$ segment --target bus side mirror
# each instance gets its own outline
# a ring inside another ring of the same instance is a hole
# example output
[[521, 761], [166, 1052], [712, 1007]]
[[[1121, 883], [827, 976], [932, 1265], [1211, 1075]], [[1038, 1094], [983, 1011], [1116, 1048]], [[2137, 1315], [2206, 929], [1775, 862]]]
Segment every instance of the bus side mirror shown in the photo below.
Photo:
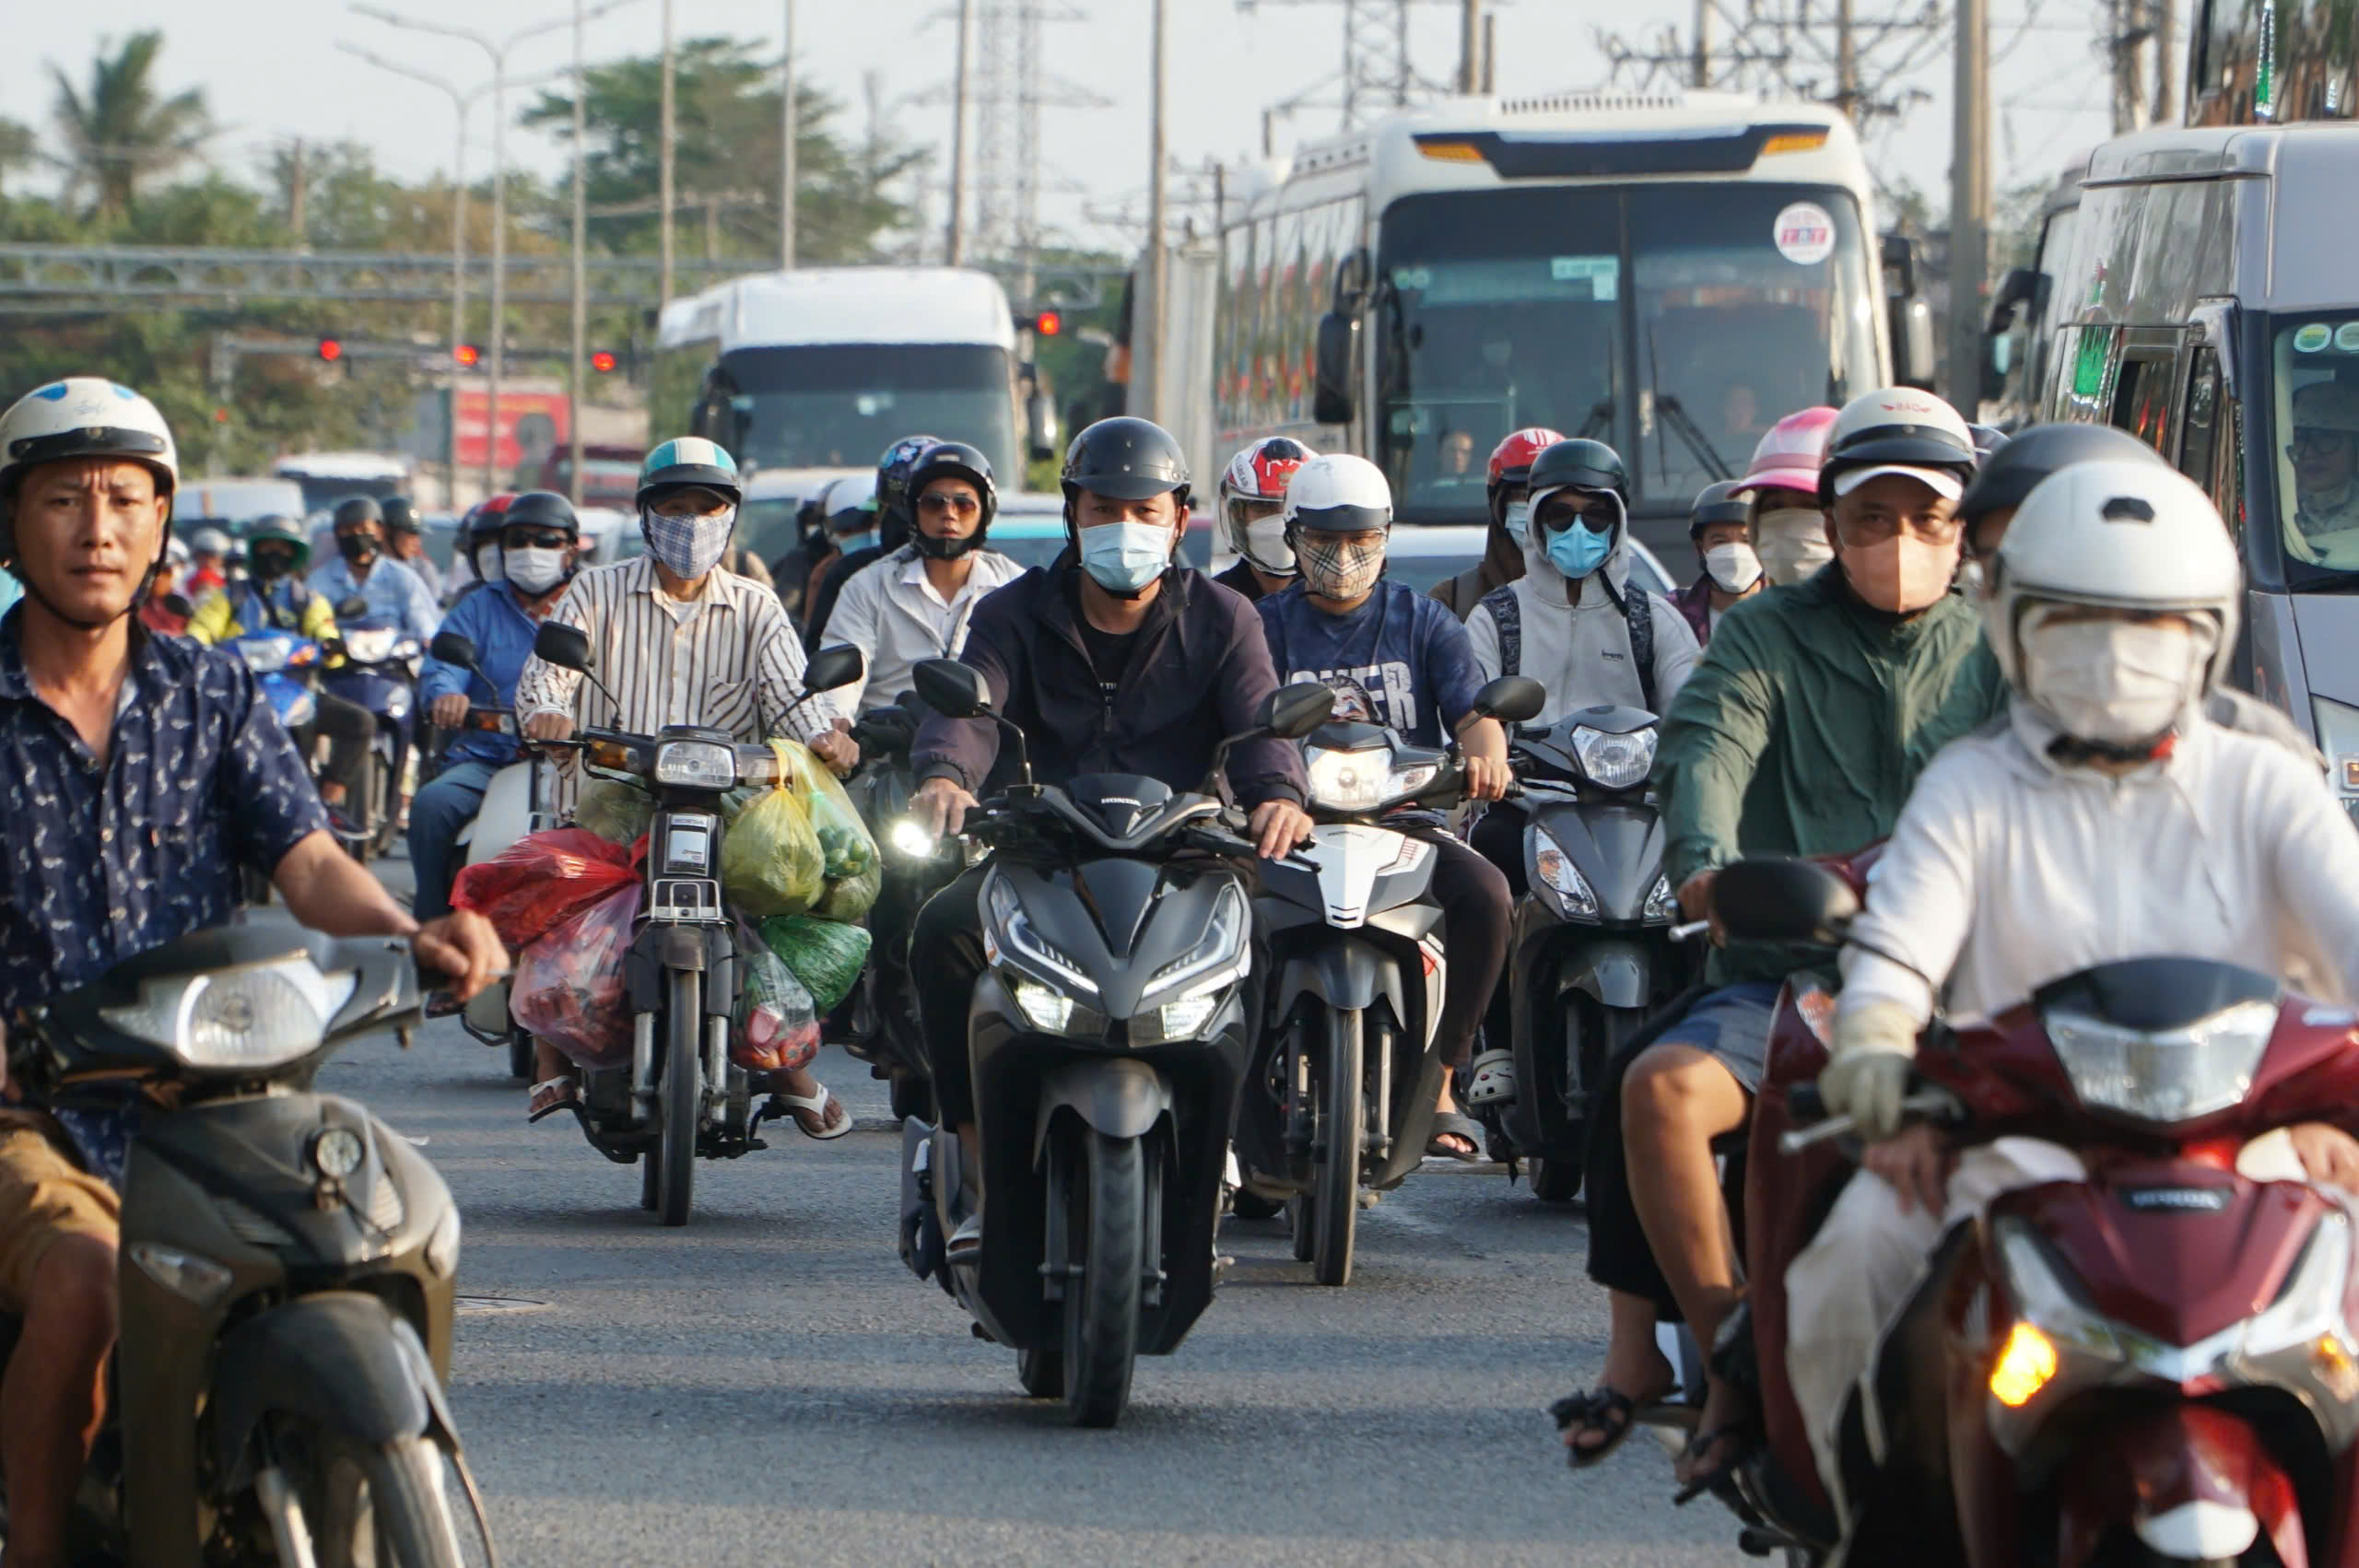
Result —
[[1047, 393], [1036, 391], [1026, 399], [1025, 407], [1027, 445], [1030, 458], [1035, 461], [1051, 460], [1058, 456], [1059, 427], [1053, 400]]
[[2015, 267], [2005, 275], [1993, 297], [1985, 330], [1986, 335], [1997, 338], [2013, 326], [2018, 309], [2033, 304], [2039, 290], [2040, 275], [2032, 268]]
[[1320, 319], [1317, 332], [1315, 359], [1315, 381], [1312, 414], [1314, 421], [1322, 425], [1348, 425], [1355, 416], [1353, 369], [1357, 357], [1359, 322], [1356, 316], [1332, 310]]
[[1889, 303], [1895, 384], [1930, 391], [1933, 388], [1935, 358], [1933, 322], [1930, 305], [1922, 295], [1914, 293], [1894, 297]]

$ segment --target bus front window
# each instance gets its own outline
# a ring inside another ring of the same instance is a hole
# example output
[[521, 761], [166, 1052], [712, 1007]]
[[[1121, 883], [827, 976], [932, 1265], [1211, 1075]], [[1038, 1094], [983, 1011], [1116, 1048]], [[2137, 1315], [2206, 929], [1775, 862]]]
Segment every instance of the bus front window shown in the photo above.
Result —
[[999, 347], [983, 345], [831, 345], [744, 348], [723, 355], [721, 369], [731, 388], [732, 430], [705, 432], [732, 445], [740, 462], [766, 468], [863, 467], [873, 465], [886, 446], [906, 436], [922, 434], [973, 443], [991, 459], [1004, 486], [1018, 483], [1008, 355]]

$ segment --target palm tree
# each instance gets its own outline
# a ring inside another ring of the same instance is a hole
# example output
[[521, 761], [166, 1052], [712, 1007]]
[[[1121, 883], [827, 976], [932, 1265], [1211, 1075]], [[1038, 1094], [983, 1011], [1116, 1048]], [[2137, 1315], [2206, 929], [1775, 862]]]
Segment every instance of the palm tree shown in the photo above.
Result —
[[103, 52], [93, 61], [87, 88], [77, 88], [59, 66], [50, 66], [58, 91], [53, 114], [65, 152], [58, 161], [66, 171], [68, 199], [88, 194], [100, 216], [118, 216], [130, 206], [140, 181], [178, 166], [194, 156], [214, 129], [201, 89], [193, 88], [161, 99], [150, 78], [164, 39], [158, 30], [133, 34], [111, 59]]

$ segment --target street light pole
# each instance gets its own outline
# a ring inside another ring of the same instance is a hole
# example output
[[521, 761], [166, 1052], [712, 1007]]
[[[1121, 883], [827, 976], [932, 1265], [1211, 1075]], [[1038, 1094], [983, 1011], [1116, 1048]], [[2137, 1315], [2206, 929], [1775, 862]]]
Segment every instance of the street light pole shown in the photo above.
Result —
[[1167, 216], [1166, 139], [1166, 0], [1152, 0], [1150, 170], [1148, 229], [1150, 308], [1145, 324], [1149, 379], [1146, 390], [1146, 417], [1159, 420], [1164, 415], [1160, 392], [1167, 380], [1164, 361], [1168, 304], [1168, 266], [1165, 240]]
[[586, 76], [583, 53], [583, 13], [581, 0], [575, 0], [573, 26], [573, 87], [572, 128], [574, 162], [572, 184], [572, 244], [570, 340], [571, 395], [569, 414], [569, 498], [577, 508], [582, 503], [583, 415], [588, 401], [586, 373]]
[[660, 241], [659, 307], [669, 304], [674, 292], [675, 246], [674, 224], [675, 139], [675, 63], [673, 0], [663, 0], [660, 129], [659, 134], [659, 206], [661, 222]]
[[784, 42], [782, 61], [780, 269], [791, 270], [796, 265], [797, 116], [797, 96], [794, 71], [794, 0], [783, 0]]
[[949, 183], [949, 208], [945, 249], [945, 264], [956, 267], [964, 265], [966, 242], [964, 215], [973, 0], [957, 0], [957, 59], [954, 76], [954, 118]]

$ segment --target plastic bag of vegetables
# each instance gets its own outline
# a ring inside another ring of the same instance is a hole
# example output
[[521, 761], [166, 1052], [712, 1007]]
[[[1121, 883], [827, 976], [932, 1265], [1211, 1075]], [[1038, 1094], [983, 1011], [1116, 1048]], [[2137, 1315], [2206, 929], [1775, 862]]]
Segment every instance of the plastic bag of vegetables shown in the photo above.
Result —
[[761, 923], [759, 933], [763, 942], [800, 979], [821, 1014], [832, 1011], [855, 986], [872, 944], [870, 933], [862, 928], [808, 916], [769, 918]]

